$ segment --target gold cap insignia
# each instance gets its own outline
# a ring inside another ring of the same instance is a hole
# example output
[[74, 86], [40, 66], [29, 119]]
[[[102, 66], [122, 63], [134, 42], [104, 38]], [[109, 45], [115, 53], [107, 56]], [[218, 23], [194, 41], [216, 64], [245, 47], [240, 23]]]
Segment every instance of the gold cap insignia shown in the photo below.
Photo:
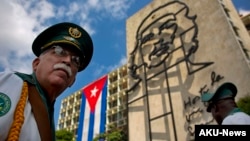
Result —
[[81, 36], [81, 32], [76, 28], [70, 27], [69, 30], [69, 34], [74, 38], [80, 38]]

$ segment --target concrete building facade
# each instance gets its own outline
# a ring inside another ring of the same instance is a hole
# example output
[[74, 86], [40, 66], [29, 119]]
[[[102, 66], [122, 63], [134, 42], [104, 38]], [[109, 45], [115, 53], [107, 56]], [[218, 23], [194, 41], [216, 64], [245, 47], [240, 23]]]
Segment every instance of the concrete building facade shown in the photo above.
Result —
[[241, 17], [241, 19], [247, 30], [250, 36], [250, 13], [246, 15]]
[[250, 66], [249, 61], [250, 37], [235, 8], [231, 0], [185, 0], [181, 1], [173, 0], [153, 0], [151, 3], [127, 19], [126, 27], [127, 39], [127, 47], [128, 69], [129, 73], [128, 82], [128, 132], [130, 141], [175, 141], [194, 140], [195, 125], [204, 124], [216, 124], [210, 113], [205, 112], [206, 107], [205, 103], [201, 102], [200, 97], [204, 92], [213, 91], [224, 82], [234, 82], [238, 89], [237, 99], [250, 93]]

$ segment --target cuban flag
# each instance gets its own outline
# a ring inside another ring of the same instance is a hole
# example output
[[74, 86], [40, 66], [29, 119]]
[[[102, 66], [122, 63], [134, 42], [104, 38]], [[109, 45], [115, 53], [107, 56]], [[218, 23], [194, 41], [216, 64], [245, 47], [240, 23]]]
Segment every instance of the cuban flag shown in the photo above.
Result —
[[107, 74], [96, 81], [88, 85], [82, 89], [83, 94], [82, 97], [82, 102], [80, 112], [79, 124], [78, 129], [78, 134], [77, 141], [93, 141], [94, 137], [98, 134], [103, 133], [105, 132], [106, 116], [106, 110], [107, 100], [106, 102], [107, 94]]

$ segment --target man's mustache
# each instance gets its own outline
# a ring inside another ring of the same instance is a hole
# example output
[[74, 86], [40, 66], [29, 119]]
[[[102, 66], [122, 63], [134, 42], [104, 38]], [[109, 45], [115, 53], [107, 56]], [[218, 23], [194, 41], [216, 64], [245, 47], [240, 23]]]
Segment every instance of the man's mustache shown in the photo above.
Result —
[[65, 70], [68, 74], [70, 76], [72, 76], [72, 71], [70, 67], [63, 63], [59, 63], [55, 64], [53, 68], [56, 69], [61, 69]]

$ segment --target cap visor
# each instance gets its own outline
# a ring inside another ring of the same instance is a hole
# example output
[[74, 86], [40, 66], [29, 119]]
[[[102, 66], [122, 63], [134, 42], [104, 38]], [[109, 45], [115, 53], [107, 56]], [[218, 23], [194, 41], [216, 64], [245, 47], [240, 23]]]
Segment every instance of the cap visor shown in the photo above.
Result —
[[208, 93], [204, 93], [203, 95], [202, 93], [201, 99], [203, 102], [207, 102], [211, 100], [213, 98], [214, 94]]

